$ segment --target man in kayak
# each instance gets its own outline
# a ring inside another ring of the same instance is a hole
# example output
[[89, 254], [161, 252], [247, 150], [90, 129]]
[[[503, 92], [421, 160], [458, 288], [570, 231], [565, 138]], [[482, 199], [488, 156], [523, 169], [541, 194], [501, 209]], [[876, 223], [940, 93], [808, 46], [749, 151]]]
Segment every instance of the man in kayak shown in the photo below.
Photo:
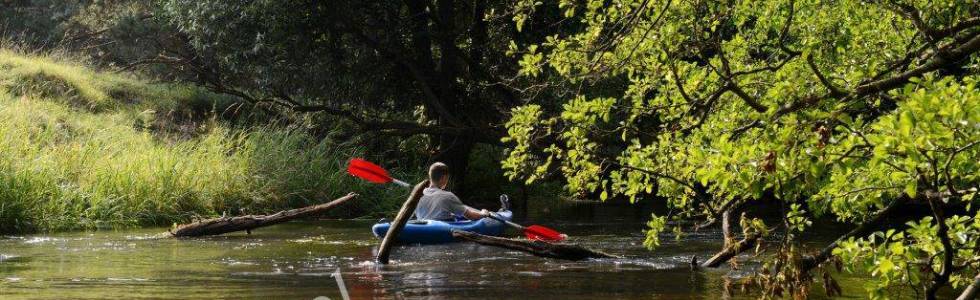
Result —
[[424, 189], [415, 212], [416, 218], [422, 220], [454, 220], [454, 216], [461, 216], [471, 220], [478, 220], [489, 216], [490, 212], [486, 209], [480, 210], [475, 209], [462, 203], [460, 199], [453, 193], [445, 190], [448, 184], [450, 175], [448, 166], [440, 162], [436, 162], [430, 166], [428, 174], [429, 176], [430, 186]]

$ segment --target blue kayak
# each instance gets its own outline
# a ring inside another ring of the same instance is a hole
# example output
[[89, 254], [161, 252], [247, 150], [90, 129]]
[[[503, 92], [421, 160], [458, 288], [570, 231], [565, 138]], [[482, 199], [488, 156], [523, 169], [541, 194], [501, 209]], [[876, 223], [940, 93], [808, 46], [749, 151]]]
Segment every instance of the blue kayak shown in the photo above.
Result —
[[[423, 220], [410, 220], [405, 226], [398, 236], [398, 241], [404, 243], [434, 244], [454, 242], [456, 240], [451, 235], [452, 230], [468, 231], [485, 235], [498, 236], [504, 232], [506, 225], [499, 221], [489, 218], [485, 218], [475, 221], [469, 220], [445, 221]], [[372, 228], [374, 235], [382, 239], [390, 227], [390, 222], [376, 223]], [[512, 211], [500, 211], [496, 213], [503, 219], [511, 221], [512, 215]]]

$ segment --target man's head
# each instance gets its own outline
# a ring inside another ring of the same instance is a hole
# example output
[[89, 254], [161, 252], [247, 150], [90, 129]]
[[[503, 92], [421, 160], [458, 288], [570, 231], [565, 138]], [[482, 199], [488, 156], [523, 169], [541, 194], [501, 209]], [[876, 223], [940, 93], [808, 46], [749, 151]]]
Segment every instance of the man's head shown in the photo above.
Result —
[[436, 162], [431, 165], [428, 172], [429, 176], [430, 184], [441, 189], [445, 189], [449, 181], [449, 167], [445, 164], [441, 162]]

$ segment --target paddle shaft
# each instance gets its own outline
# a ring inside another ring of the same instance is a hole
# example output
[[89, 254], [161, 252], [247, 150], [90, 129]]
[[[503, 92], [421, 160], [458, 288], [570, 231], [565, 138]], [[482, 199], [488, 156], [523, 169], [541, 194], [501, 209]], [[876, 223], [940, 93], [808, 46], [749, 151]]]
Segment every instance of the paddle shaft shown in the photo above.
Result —
[[391, 178], [392, 182], [393, 183], [394, 183], [405, 188], [411, 188], [413, 187], [409, 184], [403, 181], [393, 178]]
[[523, 226], [513, 222], [504, 219], [499, 217], [500, 216], [495, 213], [491, 212], [488, 216], [493, 219], [504, 223], [515, 228], [516, 229], [523, 231], [522, 232], [526, 230], [527, 228]]

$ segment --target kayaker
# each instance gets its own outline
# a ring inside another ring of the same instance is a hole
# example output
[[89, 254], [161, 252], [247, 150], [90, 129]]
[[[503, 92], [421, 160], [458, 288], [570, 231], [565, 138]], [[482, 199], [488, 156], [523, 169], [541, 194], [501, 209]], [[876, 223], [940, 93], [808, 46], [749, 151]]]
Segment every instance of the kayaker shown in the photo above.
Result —
[[490, 212], [486, 209], [478, 210], [466, 205], [453, 193], [445, 190], [450, 178], [449, 169], [447, 165], [440, 162], [436, 162], [431, 165], [428, 172], [430, 182], [430, 186], [424, 189], [415, 212], [416, 218], [422, 220], [454, 220], [454, 216], [461, 216], [471, 220], [478, 220], [489, 216]]

